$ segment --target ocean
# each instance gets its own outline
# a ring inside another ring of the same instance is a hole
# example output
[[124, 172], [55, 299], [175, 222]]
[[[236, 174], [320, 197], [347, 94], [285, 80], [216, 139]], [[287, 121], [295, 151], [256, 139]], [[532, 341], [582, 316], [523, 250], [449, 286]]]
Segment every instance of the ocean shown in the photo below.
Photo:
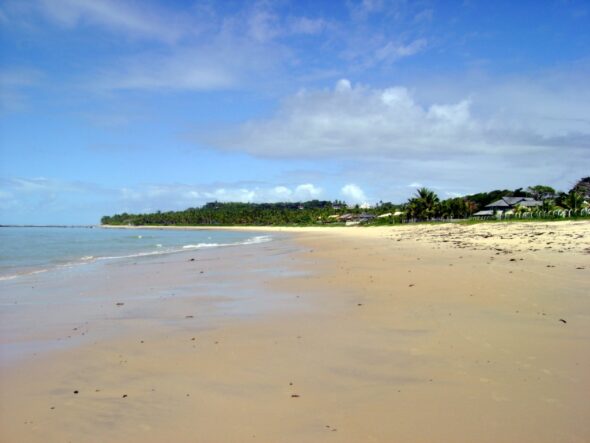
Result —
[[58, 268], [79, 266], [102, 260], [114, 260], [162, 254], [171, 254], [189, 250], [244, 245], [265, 242], [271, 240], [270, 236], [249, 232], [206, 230], [106, 229], [98, 227], [0, 227], [0, 280], [14, 279], [20, 276], [50, 271]]

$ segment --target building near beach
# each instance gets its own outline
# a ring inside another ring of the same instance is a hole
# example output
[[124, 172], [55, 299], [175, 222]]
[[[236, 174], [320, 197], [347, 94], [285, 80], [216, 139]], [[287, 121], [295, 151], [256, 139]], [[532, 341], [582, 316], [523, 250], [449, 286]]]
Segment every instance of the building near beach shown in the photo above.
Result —
[[485, 209], [472, 215], [482, 217], [492, 216], [502, 214], [512, 210], [518, 206], [530, 208], [539, 207], [543, 204], [541, 201], [528, 197], [516, 197], [506, 196], [485, 206]]

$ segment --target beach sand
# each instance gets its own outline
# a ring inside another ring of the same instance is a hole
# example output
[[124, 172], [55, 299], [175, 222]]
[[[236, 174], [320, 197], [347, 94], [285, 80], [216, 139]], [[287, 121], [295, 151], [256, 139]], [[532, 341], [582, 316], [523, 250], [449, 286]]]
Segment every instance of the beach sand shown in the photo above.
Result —
[[[195, 256], [187, 253], [80, 273], [48, 281], [39, 275], [36, 290], [56, 291], [68, 289], [81, 291], [89, 301], [54, 313], [49, 305], [40, 319], [35, 307], [4, 311], [2, 320], [13, 325], [23, 318], [22, 331], [7, 329], [2, 334], [50, 342], [77, 340], [73, 344], [22, 357], [0, 367], [0, 442], [407, 442], [590, 442], [590, 291], [590, 222], [562, 222], [339, 228], [263, 229], [287, 234], [287, 238], [266, 244]], [[30, 291], [17, 281], [2, 286], [31, 297]]]

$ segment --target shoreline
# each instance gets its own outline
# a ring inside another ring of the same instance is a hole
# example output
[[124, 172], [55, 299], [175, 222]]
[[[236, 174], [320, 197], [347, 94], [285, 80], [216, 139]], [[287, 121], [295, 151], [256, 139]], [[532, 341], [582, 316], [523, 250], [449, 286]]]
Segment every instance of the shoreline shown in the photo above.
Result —
[[[405, 223], [379, 224], [360, 224], [348, 226], [341, 224], [331, 224], [319, 225], [315, 224], [305, 225], [197, 225], [120, 225], [104, 224], [90, 225], [86, 227], [112, 229], [165, 229], [180, 230], [184, 229], [189, 230], [238, 230], [242, 229], [249, 230], [284, 229], [333, 229], [344, 228], [348, 229], [363, 228], [396, 228], [398, 227], [459, 225], [466, 226], [484, 224], [496, 225], [497, 224], [516, 224], [525, 223], [540, 224], [590, 222], [590, 218], [586, 217], [573, 217], [569, 218], [539, 219], [509, 219], [505, 220], [491, 219], [487, 220], [465, 219], [458, 219], [446, 221], [424, 221]], [[27, 227], [25, 226], [4, 226], [7, 227]]]
[[[590, 388], [590, 302], [586, 290], [590, 266], [588, 222], [573, 222], [556, 229], [554, 224], [450, 227], [440, 226], [358, 229], [278, 228], [287, 239], [238, 250], [233, 258], [190, 262], [191, 251], [168, 260], [150, 260], [149, 266], [113, 266], [98, 283], [96, 297], [109, 296], [108, 315], [91, 321], [88, 329], [80, 317], [70, 327], [82, 327], [87, 342], [67, 350], [54, 351], [1, 374], [3, 399], [0, 403], [0, 441], [46, 442], [70, 440], [126, 442], [195, 441], [357, 442], [362, 441], [531, 443], [586, 442], [590, 436], [590, 420], [585, 392]], [[117, 294], [143, 294], [153, 286], [160, 299], [130, 298], [117, 307]], [[262, 300], [275, 308], [239, 316], [250, 300]], [[203, 277], [224, 289], [204, 298]], [[212, 322], [201, 328], [193, 311], [211, 314]], [[234, 317], [226, 310], [233, 300], [243, 300]], [[101, 336], [99, 332], [120, 325], [112, 336]], [[183, 290], [183, 298], [171, 294]]]
[[[2, 324], [0, 333], [0, 365], [11, 363], [10, 353], [5, 350], [14, 347], [16, 352], [28, 358], [44, 352], [43, 346], [59, 348], [74, 340], [77, 333], [64, 335], [64, 325], [73, 322], [68, 318], [76, 318], [77, 325], [99, 320], [92, 311], [109, 310], [109, 304], [115, 307], [109, 315], [119, 315], [130, 302], [144, 304], [144, 316], [157, 318], [153, 300], [163, 300], [171, 296], [177, 299], [190, 298], [190, 291], [197, 291], [198, 298], [209, 299], [211, 293], [217, 293], [220, 281], [231, 282], [233, 277], [231, 272], [217, 263], [223, 263], [228, 267], [236, 268], [241, 257], [247, 260], [260, 249], [291, 248], [281, 237], [268, 242], [235, 244], [206, 248], [195, 248], [171, 251], [155, 254], [134, 255], [74, 263], [18, 275], [18, 277], [0, 280]], [[254, 269], [257, 264], [250, 262], [247, 268]], [[208, 276], [209, 271], [217, 275], [213, 279]], [[255, 283], [251, 277], [249, 283], [252, 287]], [[273, 262], [271, 258], [261, 263]], [[239, 292], [235, 287], [229, 292]], [[41, 318], [46, 314], [50, 314], [47, 319]], [[197, 274], [190, 275], [191, 270]]]
[[[75, 251], [68, 251], [61, 255], [45, 256], [45, 260], [39, 260], [35, 263], [26, 264], [26, 260], [15, 249], [15, 242], [9, 243], [0, 262], [0, 282], [47, 272], [54, 272], [105, 261], [135, 259], [153, 256], [163, 256], [202, 249], [221, 248], [240, 246], [265, 242], [269, 240], [266, 235], [253, 235], [243, 236], [233, 235], [239, 231], [234, 231], [231, 235], [227, 235], [213, 243], [210, 236], [205, 238], [187, 237], [182, 241], [163, 237], [153, 241], [151, 245], [147, 243], [134, 245], [128, 244], [126, 248], [121, 248], [112, 243], [115, 239], [106, 237], [105, 242], [111, 242], [111, 249], [101, 249], [95, 244], [96, 240], [86, 238], [79, 243], [86, 243], [86, 247]], [[68, 238], [64, 238], [60, 243], [67, 244]], [[75, 230], [86, 229], [74, 226]], [[13, 253], [17, 255], [16, 262], [13, 258]], [[35, 230], [39, 227], [26, 227]], [[31, 234], [35, 238], [35, 231]], [[258, 231], [262, 234], [266, 231]], [[141, 235], [136, 236], [141, 239]], [[34, 261], [34, 257], [29, 257]]]
[[[590, 219], [573, 221], [547, 222], [528, 221], [523, 223], [430, 224], [414, 224], [374, 226], [293, 227], [269, 226], [261, 228], [252, 226], [199, 227], [161, 226], [122, 226], [104, 225], [104, 229], [123, 229], [186, 230], [220, 230], [254, 232], [274, 232], [294, 234], [321, 234], [363, 238], [378, 238], [383, 239], [392, 238], [402, 241], [407, 239], [434, 244], [446, 243], [445, 246], [460, 247], [474, 247], [484, 249], [527, 250], [531, 242], [541, 240], [542, 245], [533, 252], [554, 250], [558, 252], [566, 250], [590, 254]], [[503, 243], [509, 243], [511, 248], [505, 248]], [[564, 249], [556, 248], [561, 245]]]

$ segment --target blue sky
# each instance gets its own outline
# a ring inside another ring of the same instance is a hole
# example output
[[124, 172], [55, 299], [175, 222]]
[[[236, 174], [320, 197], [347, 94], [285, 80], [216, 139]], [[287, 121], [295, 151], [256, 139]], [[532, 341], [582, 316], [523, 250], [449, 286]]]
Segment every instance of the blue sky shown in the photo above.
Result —
[[274, 1], [4, 0], [0, 2], [0, 223], [97, 223], [101, 215], [124, 212], [182, 209], [212, 201], [294, 201], [312, 199], [343, 199], [351, 203], [386, 201], [403, 202], [420, 184], [433, 188], [443, 198], [499, 188], [512, 188], [543, 183], [565, 190], [590, 171], [590, 4], [586, 1], [461, 1]]

